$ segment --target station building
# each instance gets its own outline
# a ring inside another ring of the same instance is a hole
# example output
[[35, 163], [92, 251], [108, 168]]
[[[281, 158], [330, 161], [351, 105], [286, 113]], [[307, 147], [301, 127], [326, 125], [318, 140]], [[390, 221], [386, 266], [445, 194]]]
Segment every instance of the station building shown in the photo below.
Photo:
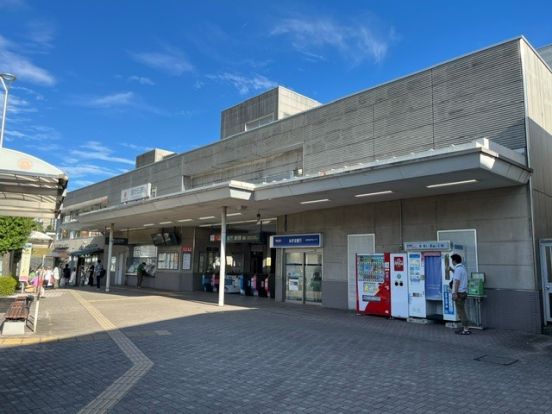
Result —
[[[549, 293], [552, 227], [552, 47], [536, 51], [522, 36], [328, 103], [324, 105], [281, 86], [222, 111], [220, 141], [180, 154], [156, 149], [137, 157], [136, 169], [67, 194], [63, 207], [62, 228], [66, 239], [55, 242], [67, 246], [75, 259], [111, 261], [112, 283], [135, 285], [137, 265], [145, 260], [155, 276], [146, 278], [145, 287], [188, 292], [202, 289], [206, 274], [214, 273], [220, 264], [221, 222], [227, 221], [226, 274], [267, 275], [275, 301], [318, 303], [327, 308], [355, 309], [355, 253], [400, 252], [408, 241], [447, 240], [464, 246], [467, 270], [486, 274], [486, 296], [481, 307], [484, 326], [539, 332], [552, 320], [552, 307]], [[95, 237], [92, 247], [79, 237], [80, 231], [103, 232], [113, 229], [113, 255], [109, 259], [104, 239]], [[285, 244], [269, 245], [269, 235], [283, 236]], [[304, 242], [313, 234], [317, 242]]]

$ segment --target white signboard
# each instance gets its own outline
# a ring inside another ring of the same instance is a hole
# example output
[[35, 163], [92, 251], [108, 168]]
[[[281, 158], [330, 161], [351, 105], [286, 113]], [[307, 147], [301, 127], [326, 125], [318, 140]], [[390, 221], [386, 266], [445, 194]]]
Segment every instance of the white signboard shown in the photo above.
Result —
[[121, 203], [143, 199], [151, 197], [151, 183], [146, 184], [142, 185], [122, 190], [121, 193]]

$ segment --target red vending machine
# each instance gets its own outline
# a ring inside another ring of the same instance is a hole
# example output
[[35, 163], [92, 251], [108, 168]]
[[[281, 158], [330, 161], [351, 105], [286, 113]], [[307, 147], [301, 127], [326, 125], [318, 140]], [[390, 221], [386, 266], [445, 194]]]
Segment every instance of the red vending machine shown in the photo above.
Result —
[[382, 254], [356, 254], [356, 276], [357, 302], [356, 300], [357, 313], [363, 313], [369, 315], [373, 315], [390, 316], [391, 305], [390, 296], [390, 253]]

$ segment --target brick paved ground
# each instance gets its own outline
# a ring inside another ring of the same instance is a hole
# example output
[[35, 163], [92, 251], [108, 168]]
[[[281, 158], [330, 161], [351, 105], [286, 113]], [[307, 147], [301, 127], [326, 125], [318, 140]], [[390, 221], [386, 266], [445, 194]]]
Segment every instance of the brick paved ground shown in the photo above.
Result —
[[[459, 336], [440, 325], [421, 325], [372, 317], [357, 317], [350, 313], [316, 307], [276, 303], [262, 298], [227, 296], [228, 305], [223, 311], [214, 304], [216, 296], [199, 293], [192, 295], [166, 294], [145, 290], [116, 290], [111, 294], [83, 289], [75, 295], [68, 290], [54, 292], [40, 303], [39, 334], [0, 340], [0, 413], [77, 412], [92, 401], [133, 366], [128, 349], [113, 342], [114, 333], [122, 332], [153, 365], [143, 372], [127, 393], [116, 399], [109, 411], [114, 413], [161, 412], [226, 413], [254, 413], [461, 412], [550, 412], [552, 405], [552, 337], [494, 330], [477, 331], [470, 337]], [[79, 299], [99, 311], [117, 330], [107, 333]], [[487, 362], [474, 359], [487, 354]], [[518, 361], [510, 365], [496, 364], [513, 360]]]

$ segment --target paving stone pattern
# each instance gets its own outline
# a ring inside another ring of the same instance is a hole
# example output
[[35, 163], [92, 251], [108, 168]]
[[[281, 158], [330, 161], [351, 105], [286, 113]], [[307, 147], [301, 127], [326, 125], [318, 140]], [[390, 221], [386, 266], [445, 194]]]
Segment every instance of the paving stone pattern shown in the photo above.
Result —
[[[544, 336], [497, 330], [476, 331], [470, 336], [459, 336], [441, 325], [421, 325], [373, 317], [358, 317], [351, 313], [317, 307], [276, 303], [262, 298], [227, 297], [228, 307], [223, 311], [213, 304], [217, 297], [208, 294], [180, 295], [149, 291], [117, 290], [110, 295], [89, 290], [79, 293], [118, 328], [154, 365], [109, 412], [118, 413], [188, 412], [193, 413], [397, 413], [549, 412], [552, 405], [552, 339]], [[77, 412], [92, 401], [131, 367], [130, 361], [107, 335], [102, 334], [71, 295], [62, 295], [45, 301], [44, 311], [49, 315], [48, 335], [55, 335], [58, 316], [70, 325], [62, 309], [70, 309], [83, 322], [73, 323], [76, 338], [32, 345], [0, 346], [0, 387], [4, 391], [0, 400], [0, 412]], [[485, 361], [502, 360], [496, 356], [518, 361], [507, 366]]]

